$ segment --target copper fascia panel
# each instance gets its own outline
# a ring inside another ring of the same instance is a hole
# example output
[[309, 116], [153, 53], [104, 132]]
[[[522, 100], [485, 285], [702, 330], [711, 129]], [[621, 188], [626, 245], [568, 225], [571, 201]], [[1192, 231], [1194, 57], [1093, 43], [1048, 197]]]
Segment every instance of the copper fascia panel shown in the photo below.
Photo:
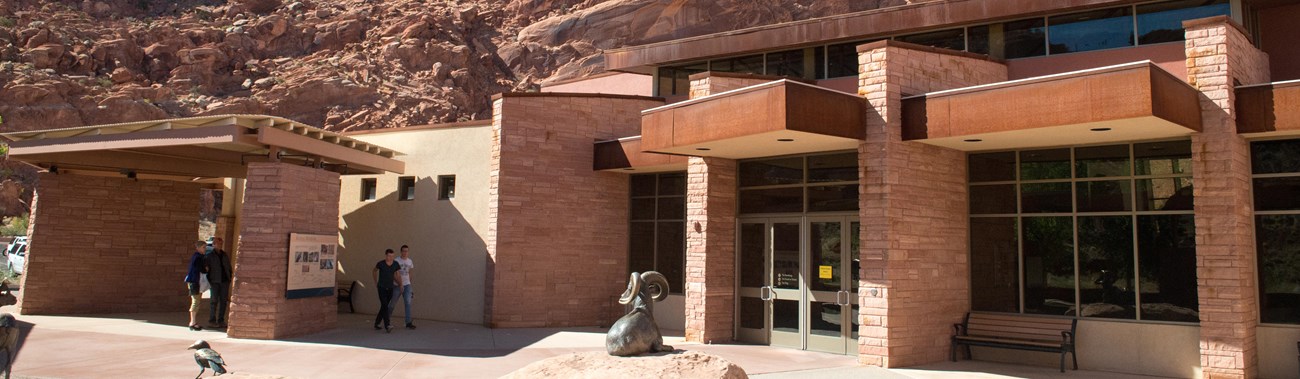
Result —
[[677, 167], [684, 170], [687, 163], [687, 157], [683, 156], [643, 152], [641, 138], [634, 137], [616, 140], [596, 142], [594, 146], [594, 157], [593, 170], [654, 169], [666, 167]]
[[1196, 90], [1149, 62], [1137, 63], [1026, 80], [940, 92], [903, 99], [903, 140], [920, 140], [1025, 130], [1047, 127], [1140, 118], [1153, 116], [1194, 131], [1201, 131], [1200, 108]]
[[715, 95], [644, 111], [642, 118], [642, 150], [647, 151], [661, 151], [675, 147], [742, 137], [776, 131], [790, 130], [853, 139], [865, 139], [865, 100], [858, 96], [799, 83], [784, 80], [742, 88]]
[[404, 173], [405, 163], [401, 161], [375, 154], [360, 151], [328, 142], [311, 138], [275, 128], [259, 128], [258, 133], [258, 141], [266, 145], [279, 147], [329, 159], [336, 164], [344, 164], [350, 169], [356, 169], [371, 174], [381, 174], [387, 172]]
[[949, 0], [925, 2], [738, 30], [606, 51], [604, 57], [607, 69], [612, 71], [645, 72], [647, 67], [715, 57], [843, 42], [967, 24], [1002, 21], [1081, 9], [1123, 5], [1138, 2], [1131, 0]]
[[1243, 87], [1236, 88], [1236, 102], [1235, 107], [1238, 133], [1244, 134], [1285, 132], [1289, 134], [1300, 133], [1300, 80]]

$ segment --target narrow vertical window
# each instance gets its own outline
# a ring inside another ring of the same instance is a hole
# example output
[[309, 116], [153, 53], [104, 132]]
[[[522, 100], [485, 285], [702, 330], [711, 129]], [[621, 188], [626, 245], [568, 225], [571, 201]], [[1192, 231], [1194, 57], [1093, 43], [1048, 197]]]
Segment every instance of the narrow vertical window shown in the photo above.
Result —
[[438, 177], [439, 196], [439, 200], [445, 200], [454, 199], [455, 195], [455, 175], [444, 175]]
[[361, 201], [372, 201], [376, 199], [376, 190], [377, 180], [374, 178], [366, 178], [361, 180], [361, 184], [360, 197]]
[[415, 196], [415, 184], [416, 182], [415, 177], [400, 177], [398, 181], [399, 195], [399, 201], [407, 201], [414, 200]]

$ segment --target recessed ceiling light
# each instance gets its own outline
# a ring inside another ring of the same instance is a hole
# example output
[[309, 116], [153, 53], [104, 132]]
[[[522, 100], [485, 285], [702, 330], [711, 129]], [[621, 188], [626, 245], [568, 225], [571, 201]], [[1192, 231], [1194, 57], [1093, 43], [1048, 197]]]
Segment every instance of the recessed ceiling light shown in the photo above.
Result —
[[703, 151], [708, 151], [712, 149], [705, 147], [699, 147], [701, 148], [697, 148], [694, 150]]
[[980, 139], [965, 139], [964, 142], [981, 142], [984, 140]]
[[1100, 128], [1094, 128], [1090, 129], [1091, 131], [1098, 132], [1109, 131], [1113, 129], [1111, 128], [1106, 127], [1102, 127]]
[[792, 142], [795, 140], [791, 138], [780, 138], [782, 139], [777, 139], [777, 141], [782, 142]]

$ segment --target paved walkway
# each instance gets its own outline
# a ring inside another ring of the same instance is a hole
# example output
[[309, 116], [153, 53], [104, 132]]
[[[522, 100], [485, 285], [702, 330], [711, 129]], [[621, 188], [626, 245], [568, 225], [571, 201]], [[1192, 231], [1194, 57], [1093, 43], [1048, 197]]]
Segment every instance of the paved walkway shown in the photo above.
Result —
[[[284, 341], [231, 340], [221, 331], [192, 332], [185, 328], [187, 314], [178, 313], [162, 314], [101, 315], [94, 317], [44, 316], [18, 316], [25, 332], [13, 373], [20, 378], [187, 378], [198, 373], [187, 346], [196, 339], [205, 339], [222, 354], [237, 377], [276, 378], [496, 378], [538, 360], [567, 353], [603, 350], [604, 330], [594, 328], [536, 329], [490, 329], [475, 325], [418, 321], [418, 330], [395, 329], [390, 335], [371, 329], [372, 316], [340, 314], [338, 329]], [[758, 378], [1003, 378], [1016, 377], [1125, 378], [1112, 373], [1090, 372], [1071, 372], [1061, 377], [1054, 369], [975, 362], [947, 363], [930, 367], [891, 370], [859, 366], [852, 357], [759, 346], [686, 344], [677, 332], [665, 340], [679, 349], [700, 351], [725, 357]], [[5, 306], [0, 311], [14, 311]]]

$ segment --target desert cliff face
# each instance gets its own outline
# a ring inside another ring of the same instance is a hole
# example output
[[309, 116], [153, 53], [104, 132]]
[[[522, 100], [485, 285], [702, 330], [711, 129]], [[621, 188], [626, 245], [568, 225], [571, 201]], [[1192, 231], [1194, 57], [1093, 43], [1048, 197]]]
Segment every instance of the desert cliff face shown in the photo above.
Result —
[[394, 127], [490, 118], [490, 95], [501, 92], [535, 90], [540, 83], [586, 76], [603, 71], [602, 50], [901, 4], [904, 0], [787, 0], [771, 2], [740, 0], [520, 0], [496, 1], [384, 0], [176, 0], [66, 0], [60, 1], [0, 0], [0, 131], [31, 130], [212, 114], [255, 113], [276, 115], [337, 131]]

